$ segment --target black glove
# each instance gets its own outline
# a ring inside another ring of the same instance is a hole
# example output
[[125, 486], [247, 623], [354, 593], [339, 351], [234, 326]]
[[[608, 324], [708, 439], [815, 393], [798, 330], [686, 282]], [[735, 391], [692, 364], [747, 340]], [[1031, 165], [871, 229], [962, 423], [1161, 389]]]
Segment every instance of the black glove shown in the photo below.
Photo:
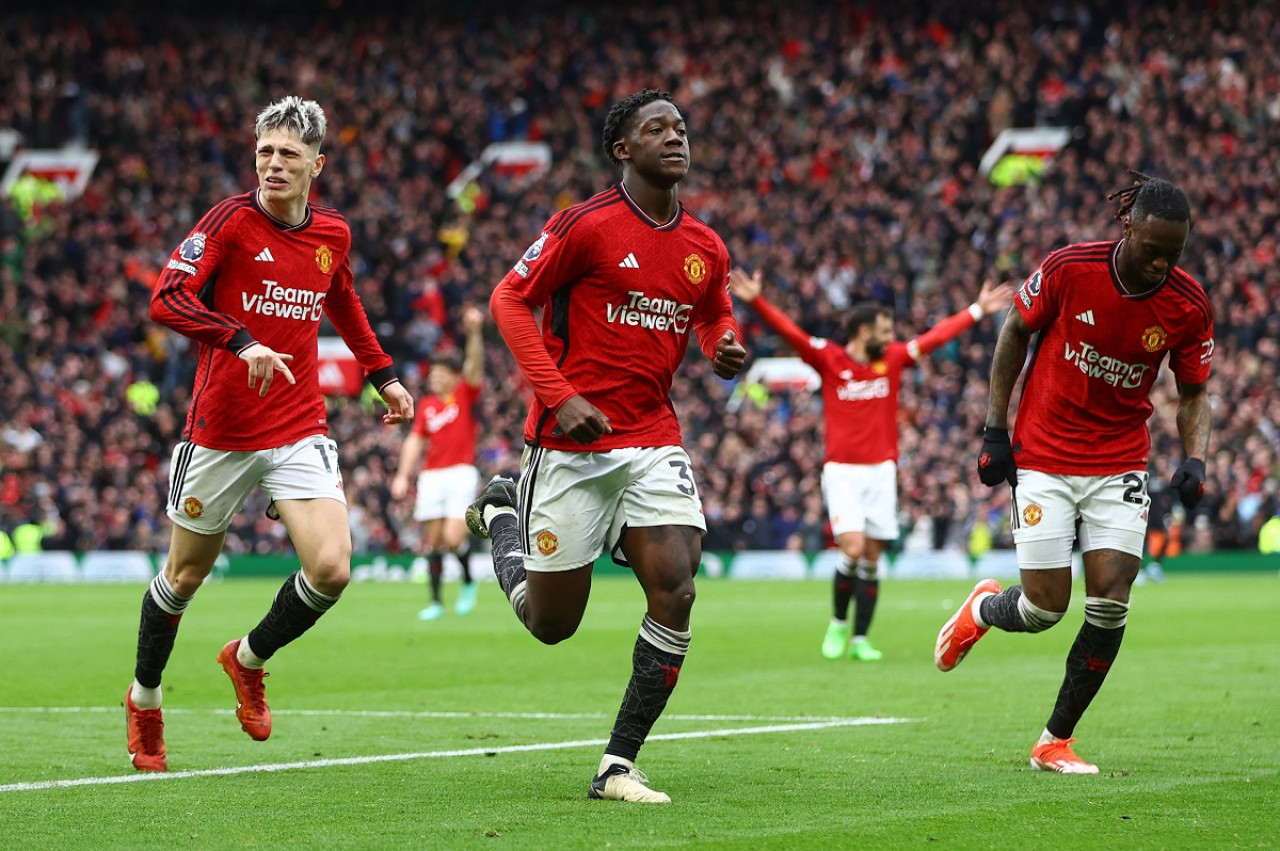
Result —
[[983, 442], [977, 465], [980, 480], [989, 487], [994, 487], [1005, 481], [1016, 486], [1017, 476], [1008, 429], [986, 426], [983, 433]]
[[1206, 470], [1204, 461], [1197, 458], [1188, 458], [1177, 469], [1170, 481], [1171, 486], [1178, 496], [1183, 505], [1189, 510], [1194, 509], [1200, 502], [1204, 494], [1204, 483], [1206, 476]]

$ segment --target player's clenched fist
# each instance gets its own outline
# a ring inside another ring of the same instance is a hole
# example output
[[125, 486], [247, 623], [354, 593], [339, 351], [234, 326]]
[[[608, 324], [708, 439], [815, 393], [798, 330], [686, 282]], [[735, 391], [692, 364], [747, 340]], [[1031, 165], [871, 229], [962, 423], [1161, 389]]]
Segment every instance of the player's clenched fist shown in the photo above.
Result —
[[1203, 497], [1205, 488], [1206, 468], [1203, 460], [1196, 458], [1189, 458], [1183, 462], [1175, 472], [1170, 483], [1183, 505], [1189, 510], [1196, 508]]
[[723, 379], [733, 379], [741, 369], [745, 361], [746, 350], [736, 339], [733, 331], [726, 331], [717, 344], [713, 364], [713, 369], [717, 376]]
[[1012, 485], [1016, 485], [1016, 468], [1008, 429], [988, 426], [984, 428], [984, 438], [978, 461], [978, 471], [980, 479], [984, 484], [993, 487], [1006, 480]]

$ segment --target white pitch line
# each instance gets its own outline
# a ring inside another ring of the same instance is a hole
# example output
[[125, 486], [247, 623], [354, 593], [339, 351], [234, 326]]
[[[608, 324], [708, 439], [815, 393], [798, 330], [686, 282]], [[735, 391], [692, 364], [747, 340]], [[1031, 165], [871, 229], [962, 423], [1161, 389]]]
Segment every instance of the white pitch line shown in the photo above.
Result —
[[[433, 711], [315, 710], [272, 709], [272, 716], [336, 716], [347, 717], [448, 719], [485, 718], [531, 720], [598, 720], [604, 718], [613, 718], [615, 713], [537, 713], [501, 712]], [[845, 721], [850, 719], [839, 716], [788, 716], [663, 714], [663, 720], [698, 721], [790, 722]], [[23, 713], [117, 713], [122, 710], [118, 707], [0, 707], [0, 713], [18, 714]], [[166, 708], [164, 714], [211, 714], [226, 715], [235, 714], [233, 709]]]
[[[123, 783], [168, 781], [188, 778], [276, 772], [310, 768], [321, 768], [426, 759], [471, 756], [493, 756], [499, 754], [559, 750], [607, 744], [608, 739], [591, 739], [501, 747], [365, 756], [184, 771], [167, 773], [139, 773], [128, 775], [29, 782], [0, 785], [0, 793], [34, 791], [61, 788], [114, 785]], [[848, 718], [813, 722], [652, 735], [647, 741], [673, 740], [762, 734], [814, 730], [829, 728], [907, 723], [915, 719], [895, 718]]]

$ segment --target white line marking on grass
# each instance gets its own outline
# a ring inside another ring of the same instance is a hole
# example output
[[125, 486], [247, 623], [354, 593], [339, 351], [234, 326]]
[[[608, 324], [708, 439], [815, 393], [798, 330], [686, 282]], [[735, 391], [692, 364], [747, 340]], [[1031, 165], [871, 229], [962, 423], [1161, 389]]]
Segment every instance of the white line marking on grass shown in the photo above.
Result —
[[[32, 791], [87, 786], [99, 786], [138, 782], [155, 782], [188, 778], [276, 772], [310, 768], [321, 768], [426, 759], [473, 756], [493, 756], [498, 754], [559, 750], [608, 744], [607, 738], [498, 747], [365, 756], [184, 771], [167, 773], [140, 773], [128, 775], [30, 782], [0, 785], [0, 793]], [[916, 719], [867, 717], [836, 719], [810, 722], [651, 735], [647, 741], [692, 739], [814, 730], [830, 728], [908, 723]]]
[[[385, 718], [458, 719], [474, 718], [479, 719], [489, 718], [531, 720], [595, 720], [614, 717], [615, 713], [549, 713], [436, 711], [306, 710], [272, 709], [273, 716], [331, 716]], [[664, 714], [662, 719], [688, 721], [797, 722], [846, 721], [851, 719], [839, 716], [788, 716]], [[0, 707], [0, 713], [116, 713], [122, 710], [118, 707]], [[165, 707], [165, 714], [207, 714], [234, 715], [234, 709], [216, 709], [172, 708]]]

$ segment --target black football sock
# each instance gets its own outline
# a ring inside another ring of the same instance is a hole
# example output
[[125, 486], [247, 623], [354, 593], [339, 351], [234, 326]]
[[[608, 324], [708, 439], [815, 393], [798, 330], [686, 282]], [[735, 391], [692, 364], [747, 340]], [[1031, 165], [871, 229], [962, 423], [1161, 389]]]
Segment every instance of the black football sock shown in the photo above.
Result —
[[690, 632], [673, 630], [659, 624], [646, 614], [633, 650], [633, 674], [627, 686], [605, 753], [634, 762], [652, 727], [663, 711], [676, 684], [690, 643]]
[[1019, 611], [1018, 604], [1023, 592], [1019, 584], [1003, 590], [1001, 593], [985, 597], [979, 605], [980, 618], [985, 624], [1009, 632], [1030, 632]]
[[487, 526], [491, 538], [494, 571], [500, 587], [508, 598], [521, 623], [525, 623], [526, 572], [524, 566], [524, 556], [517, 518], [513, 512], [502, 511], [494, 513]]
[[471, 552], [471, 548], [468, 544], [464, 543], [459, 549], [454, 552], [460, 566], [461, 576], [463, 584], [471, 584], [473, 580], [471, 574], [469, 564]]
[[333, 606], [339, 598], [321, 594], [312, 587], [301, 571], [297, 571], [286, 580], [277, 593], [267, 614], [262, 620], [248, 635], [248, 641], [251, 652], [262, 660], [267, 660], [279, 649], [299, 637], [315, 623], [323, 613]]
[[135, 675], [138, 684], [146, 688], [156, 688], [160, 686], [162, 673], [170, 657], [181, 618], [192, 598], [175, 594], [162, 570], [152, 581], [142, 601], [136, 656]]
[[864, 579], [859, 577], [855, 579], [854, 589], [855, 613], [853, 635], [858, 636], [866, 636], [877, 604], [879, 579]]
[[1064, 679], [1046, 729], [1057, 738], [1070, 738], [1078, 722], [1100, 689], [1119, 651], [1124, 635], [1128, 604], [1093, 598], [1086, 598], [1086, 617], [1068, 654]]
[[852, 573], [853, 566], [847, 557], [842, 556], [837, 562], [833, 578], [833, 619], [839, 621], [847, 621], [851, 600], [853, 596], [855, 583]]
[[442, 598], [441, 590], [443, 567], [443, 554], [437, 551], [433, 551], [428, 556], [429, 578], [429, 585], [431, 600], [435, 603], [442, 603]]

